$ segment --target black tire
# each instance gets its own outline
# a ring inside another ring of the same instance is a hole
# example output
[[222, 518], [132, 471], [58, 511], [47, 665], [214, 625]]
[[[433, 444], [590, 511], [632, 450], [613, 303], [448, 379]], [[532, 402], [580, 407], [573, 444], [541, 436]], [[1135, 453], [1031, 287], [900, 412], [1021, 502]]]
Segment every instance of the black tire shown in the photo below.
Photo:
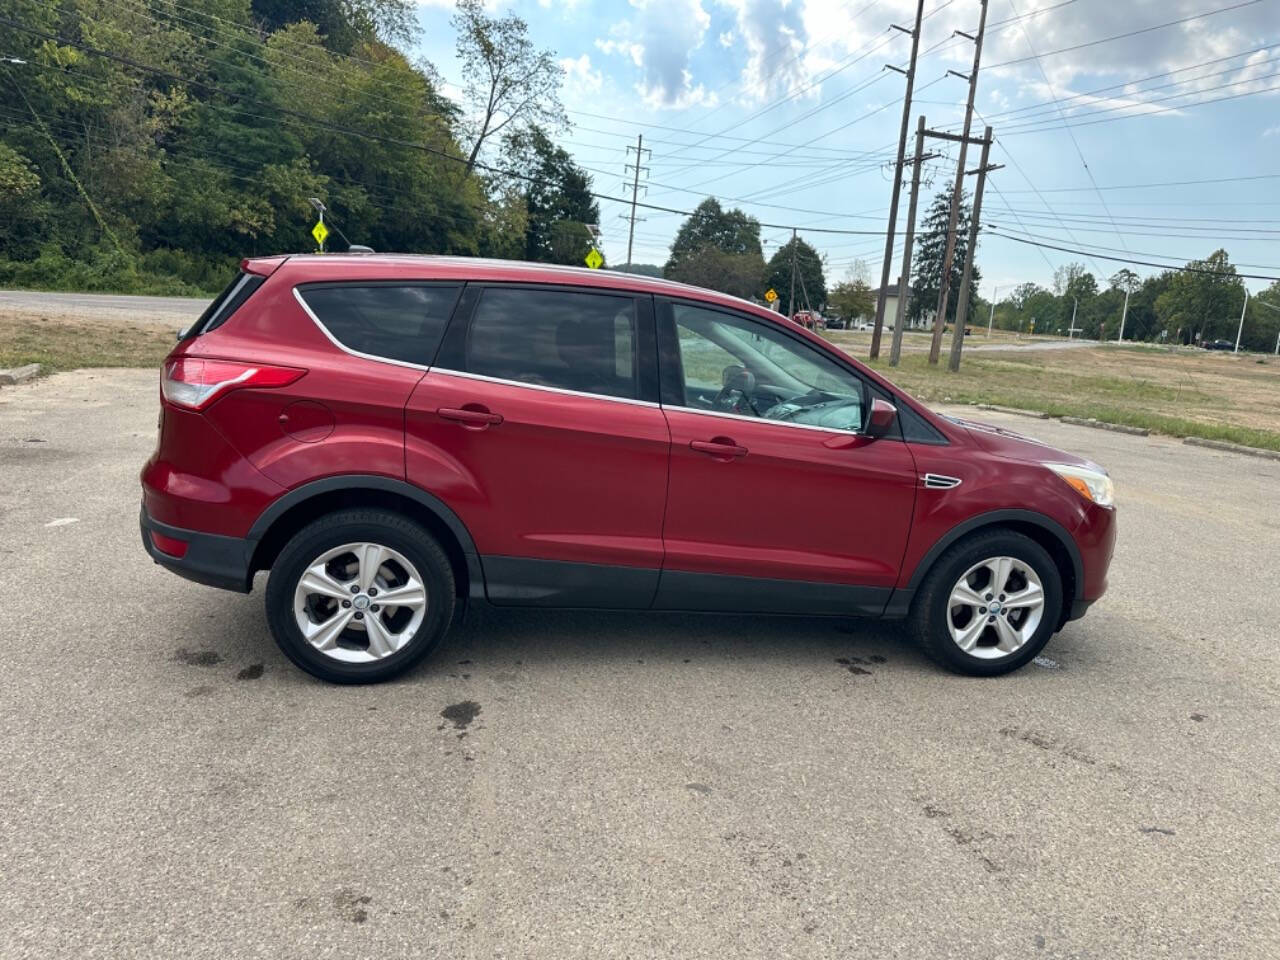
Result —
[[[314, 676], [333, 683], [354, 684], [381, 682], [403, 673], [438, 647], [451, 623], [455, 602], [455, 583], [450, 562], [438, 542], [424, 528], [400, 514], [374, 509], [349, 509], [324, 516], [303, 528], [288, 542], [273, 564], [266, 590], [266, 614], [273, 637], [284, 654], [297, 665]], [[348, 663], [329, 657], [306, 641], [294, 615], [294, 593], [305, 569], [327, 550], [357, 542], [377, 543], [398, 552], [415, 567], [427, 591], [427, 608], [414, 635], [399, 649], [381, 659], [362, 663]]]
[[[911, 631], [931, 659], [952, 671], [971, 676], [996, 676], [1014, 671], [1034, 659], [1041, 651], [1058, 627], [1063, 603], [1061, 573], [1045, 549], [1025, 535], [1006, 529], [978, 532], [960, 541], [945, 551], [926, 576], [915, 599], [910, 618]], [[1010, 654], [992, 660], [966, 653], [953, 639], [949, 627], [951, 591], [970, 567], [992, 557], [1012, 557], [1028, 565], [1040, 579], [1044, 594], [1044, 605], [1040, 622], [1029, 640]]]

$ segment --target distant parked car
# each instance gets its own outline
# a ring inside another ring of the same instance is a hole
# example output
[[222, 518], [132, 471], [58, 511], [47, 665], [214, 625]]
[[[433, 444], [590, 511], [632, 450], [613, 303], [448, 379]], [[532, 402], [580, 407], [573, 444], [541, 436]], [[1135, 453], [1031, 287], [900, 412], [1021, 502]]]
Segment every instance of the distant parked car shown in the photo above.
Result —
[[871, 331], [873, 328], [873, 324], [869, 321], [863, 320], [854, 321], [852, 328], [857, 331]]
[[1210, 341], [1203, 341], [1202, 348], [1209, 350], [1216, 350], [1229, 351], [1234, 349], [1234, 342], [1223, 339], [1217, 339]]
[[817, 330], [826, 328], [826, 321], [817, 311], [806, 310], [795, 312], [791, 319], [794, 323], [807, 329]]

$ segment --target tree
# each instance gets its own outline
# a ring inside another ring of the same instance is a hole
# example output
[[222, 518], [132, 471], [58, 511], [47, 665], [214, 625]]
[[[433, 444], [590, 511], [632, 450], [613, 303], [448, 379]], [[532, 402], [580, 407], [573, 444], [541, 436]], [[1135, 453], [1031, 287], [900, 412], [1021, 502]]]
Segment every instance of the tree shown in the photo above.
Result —
[[[309, 234], [315, 216], [306, 199], [319, 196], [329, 208], [328, 220], [354, 242], [397, 251], [524, 256], [524, 198], [474, 175], [460, 180], [466, 156], [457, 139], [459, 108], [444, 96], [430, 64], [412, 63], [392, 43], [411, 34], [414, 6], [409, 0], [217, 0], [200, 8], [218, 19], [172, 16], [166, 5], [6, 0], [11, 18], [33, 29], [84, 42], [121, 60], [0, 25], [0, 53], [26, 63], [0, 66], [0, 113], [8, 117], [0, 152], [0, 283], [195, 294], [223, 286], [240, 256], [315, 249]], [[513, 232], [519, 246], [507, 254], [503, 244]]]
[[533, 126], [507, 137], [505, 152], [510, 165], [530, 179], [515, 181], [522, 189], [527, 217], [523, 256], [526, 260], [581, 265], [593, 242], [593, 236], [587, 225], [599, 226], [599, 208], [591, 192], [591, 178], [564, 149], [554, 144], [540, 127]]
[[[794, 312], [806, 308], [821, 311], [826, 308], [828, 299], [822, 259], [816, 249], [798, 236], [780, 247], [769, 261], [765, 274], [765, 287], [774, 289], [782, 299], [782, 308]], [[793, 249], [796, 281], [794, 286], [795, 298], [794, 305], [787, 303], [790, 296], [793, 259]]]
[[698, 255], [687, 259], [679, 266], [674, 275], [670, 272], [663, 272], [667, 278], [745, 298], [759, 298], [761, 294], [761, 277], [763, 270], [763, 258], [758, 255], [729, 253], [715, 247], [704, 247]]
[[[933, 199], [920, 230], [912, 282], [912, 295], [907, 317], [915, 323], [935, 312], [940, 292], [953, 186], [949, 185]], [[946, 322], [954, 322], [958, 305], [964, 262], [967, 250], [971, 208], [966, 196], [962, 194], [956, 229], [956, 241], [950, 275]], [[975, 315], [975, 301], [982, 274], [975, 263], [972, 273], [968, 308], [970, 317]]]
[[1067, 295], [1070, 288], [1086, 271], [1084, 264], [1077, 262], [1071, 262], [1054, 269], [1053, 288], [1054, 293], [1060, 296]]
[[501, 18], [487, 16], [480, 0], [458, 0], [458, 9], [451, 22], [457, 32], [457, 54], [461, 63], [466, 97], [478, 117], [474, 124], [472, 147], [466, 162], [465, 175], [470, 175], [485, 142], [511, 125], [530, 124], [557, 130], [567, 127], [567, 119], [558, 94], [564, 72], [550, 50], [537, 51], [528, 37], [528, 25], [511, 11]]
[[851, 320], [858, 317], [870, 315], [876, 308], [875, 298], [869, 285], [862, 279], [854, 279], [841, 282], [830, 290], [828, 303], [840, 319]]
[[1187, 270], [1177, 272], [1171, 277], [1168, 288], [1156, 300], [1156, 314], [1171, 330], [1180, 328], [1206, 339], [1222, 337], [1234, 340], [1245, 297], [1245, 288], [1225, 250], [1219, 249], [1204, 260], [1189, 262]]
[[414, 17], [414, 4], [409, 0], [252, 0], [251, 9], [253, 15], [268, 33], [293, 23], [308, 22], [315, 24], [329, 49], [348, 55], [360, 44], [378, 40], [388, 43], [396, 42], [407, 43], [415, 37], [417, 29]]
[[[625, 268], [625, 272], [636, 275], [657, 278], [662, 278], [664, 275], [662, 266], [655, 264], [650, 264], [632, 263], [629, 268]], [[615, 266], [606, 268], [620, 272], [624, 270], [624, 266]]]
[[1246, 319], [1244, 334], [1242, 345], [1254, 350], [1265, 352], [1273, 352], [1280, 341], [1280, 281], [1276, 281], [1252, 298]]
[[1140, 282], [1139, 276], [1133, 271], [1127, 268], [1122, 268], [1114, 274], [1113, 274], [1109, 281], [1111, 289], [1131, 292], [1136, 289]]
[[760, 239], [760, 223], [737, 208], [725, 211], [714, 198], [709, 197], [697, 206], [680, 227], [672, 244], [670, 257], [662, 270], [666, 278], [719, 290], [742, 297], [759, 297], [763, 292], [761, 281], [765, 268]]

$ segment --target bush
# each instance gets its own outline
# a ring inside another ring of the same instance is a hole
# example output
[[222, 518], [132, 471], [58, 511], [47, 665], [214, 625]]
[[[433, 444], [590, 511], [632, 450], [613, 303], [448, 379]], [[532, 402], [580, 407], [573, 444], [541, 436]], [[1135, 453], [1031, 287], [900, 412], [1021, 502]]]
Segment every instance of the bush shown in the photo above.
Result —
[[235, 267], [234, 259], [205, 257], [174, 251], [155, 251], [140, 257], [111, 247], [91, 248], [87, 260], [68, 257], [56, 243], [42, 247], [36, 259], [25, 261], [0, 258], [0, 286], [44, 290], [180, 296], [210, 296], [225, 285]]

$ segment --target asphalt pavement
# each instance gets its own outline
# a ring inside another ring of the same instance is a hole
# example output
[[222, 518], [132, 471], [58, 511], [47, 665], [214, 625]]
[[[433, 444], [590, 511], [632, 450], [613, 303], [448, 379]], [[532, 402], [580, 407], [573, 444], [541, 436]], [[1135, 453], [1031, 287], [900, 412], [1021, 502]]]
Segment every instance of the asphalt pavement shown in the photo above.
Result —
[[208, 298], [160, 297], [153, 296], [52, 292], [21, 290], [0, 290], [0, 311], [49, 312], [61, 315], [86, 315], [106, 319], [123, 318], [161, 323], [196, 319], [210, 302]]
[[89, 371], [0, 390], [0, 566], [7, 627], [0, 713], [0, 956], [7, 958], [446, 957], [1273, 958], [1280, 954], [1280, 755], [1276, 626], [1280, 611], [1280, 463], [1049, 422], [982, 414], [1109, 466], [1118, 487], [1120, 538], [1107, 597], [1051, 641], [1041, 661], [1007, 678], [976, 681], [940, 672], [891, 625], [835, 620], [473, 610], [434, 658], [394, 684], [362, 688], [328, 687], [293, 668], [271, 644], [261, 609], [263, 580], [249, 597], [200, 588], [154, 566], [139, 545], [137, 472], [154, 443], [157, 380], [154, 371]]

